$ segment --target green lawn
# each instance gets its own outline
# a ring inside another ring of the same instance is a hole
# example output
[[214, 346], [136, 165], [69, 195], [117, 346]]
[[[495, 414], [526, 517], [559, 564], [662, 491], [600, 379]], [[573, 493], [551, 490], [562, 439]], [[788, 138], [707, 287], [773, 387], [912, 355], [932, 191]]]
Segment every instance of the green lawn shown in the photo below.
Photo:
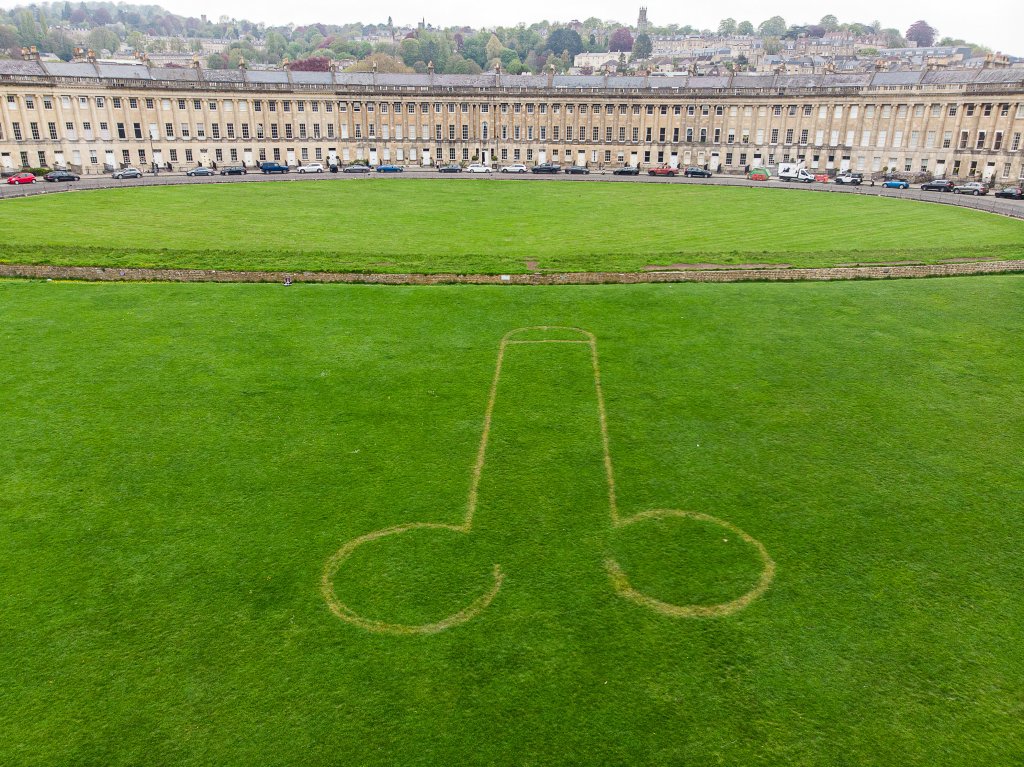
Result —
[[799, 266], [826, 266], [840, 263], [911, 260], [932, 262], [951, 257], [1024, 258], [1024, 222], [948, 206], [853, 195], [804, 193], [777, 189], [614, 183], [536, 183], [512, 180], [370, 179], [327, 182], [209, 185], [115, 189], [8, 200], [0, 203], [0, 262], [236, 269], [446, 273], [514, 273], [534, 271], [636, 271], [681, 263], [783, 263]]
[[[509, 765], [1010, 765], [1024, 755], [1024, 515], [1024, 278], [1009, 276], [882, 283], [679, 285], [517, 288], [0, 283], [0, 723], [0, 765]], [[602, 563], [614, 556], [638, 588], [667, 602], [709, 603], [734, 597], [755, 582], [761, 565], [750, 548], [724, 527], [676, 518], [611, 529], [592, 366], [583, 344], [516, 345], [506, 350], [472, 532], [420, 529], [365, 545], [338, 571], [333, 593], [366, 616], [390, 623], [436, 621], [486, 590], [499, 563], [505, 578], [491, 605], [464, 624], [430, 636], [376, 635], [334, 617], [320, 591], [324, 564], [344, 542], [376, 530], [415, 522], [458, 523], [463, 517], [500, 339], [509, 329], [537, 325], [581, 326], [596, 335], [619, 508], [624, 516], [662, 507], [712, 514], [760, 540], [778, 568], [764, 596], [727, 618], [667, 618], [616, 594]], [[0, 206], [52, 212], [100, 201], [300, 194], [269, 186], [62, 195]], [[530, 194], [696, 196], [713, 192], [567, 185], [529, 185]], [[249, 225], [294, 232], [296, 215], [277, 213]], [[854, 199], [851, 204], [933, 214], [942, 209]], [[344, 195], [357, 184], [315, 184], [301, 195]], [[359, 182], [358, 189], [391, 194], [406, 187]], [[794, 205], [833, 197], [789, 194]]]

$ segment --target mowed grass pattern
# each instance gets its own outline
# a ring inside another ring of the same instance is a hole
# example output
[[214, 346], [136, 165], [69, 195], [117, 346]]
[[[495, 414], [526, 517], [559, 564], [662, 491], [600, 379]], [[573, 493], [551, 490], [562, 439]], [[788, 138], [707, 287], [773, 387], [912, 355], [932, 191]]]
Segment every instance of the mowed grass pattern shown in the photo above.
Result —
[[[992, 277], [891, 283], [690, 285], [529, 289], [140, 284], [0, 283], [0, 392], [0, 722], [0, 763], [21, 765], [496, 764], [990, 765], [1014, 763], [1024, 751], [1021, 717], [1024, 554], [1024, 357], [1024, 278]], [[592, 378], [580, 346], [517, 347], [508, 353], [473, 535], [415, 534], [339, 573], [338, 592], [376, 618], [435, 620], [485, 588], [495, 561], [508, 573], [496, 600], [471, 622], [426, 638], [370, 634], [334, 618], [319, 592], [323, 563], [345, 541], [373, 530], [414, 521], [459, 522], [463, 512], [499, 339], [511, 328], [542, 324], [580, 326], [597, 335], [620, 509], [679, 508], [714, 514], [762, 540], [779, 568], [766, 596], [728, 619], [669, 619], [615, 595], [601, 562], [614, 555], [643, 589], [670, 600], [718, 600], [748, 586], [758, 564], [717, 529], [679, 522], [614, 533], [609, 528]]]
[[784, 263], [800, 266], [827, 266], [839, 263], [913, 260], [932, 262], [951, 257], [1024, 257], [1024, 222], [970, 210], [910, 201], [776, 189], [663, 184], [530, 182], [512, 180], [384, 179], [374, 178], [319, 182], [126, 188], [9, 200], [0, 204], [0, 262], [188, 268], [444, 273], [517, 273], [534, 271], [636, 271], [679, 263]]

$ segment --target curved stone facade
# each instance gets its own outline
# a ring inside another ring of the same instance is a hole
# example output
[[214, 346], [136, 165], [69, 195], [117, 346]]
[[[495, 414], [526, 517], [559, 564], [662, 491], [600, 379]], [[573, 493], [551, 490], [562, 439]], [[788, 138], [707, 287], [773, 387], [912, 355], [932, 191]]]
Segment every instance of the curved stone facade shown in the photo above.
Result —
[[630, 164], [706, 165], [717, 172], [742, 172], [745, 167], [801, 160], [820, 173], [845, 169], [870, 173], [885, 170], [1012, 183], [1024, 176], [1024, 69], [945, 70], [811, 75], [738, 74], [722, 77], [639, 77], [482, 74], [473, 76], [441, 75], [178, 69], [119, 64], [0, 61], [0, 166], [4, 169], [67, 165], [95, 175], [125, 165], [185, 168], [200, 165], [321, 162], [425, 164], [479, 160], [493, 164], [554, 162], [604, 168]]

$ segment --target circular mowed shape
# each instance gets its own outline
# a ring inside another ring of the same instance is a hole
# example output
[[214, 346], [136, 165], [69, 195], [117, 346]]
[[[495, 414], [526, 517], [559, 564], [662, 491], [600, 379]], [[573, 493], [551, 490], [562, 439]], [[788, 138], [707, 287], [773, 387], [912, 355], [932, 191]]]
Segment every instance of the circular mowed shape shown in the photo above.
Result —
[[783, 264], [796, 267], [820, 267], [856, 263], [918, 262], [934, 263], [953, 258], [1020, 258], [1024, 253], [1024, 222], [964, 208], [850, 194], [801, 194], [783, 189], [660, 184], [542, 183], [490, 179], [468, 184], [435, 179], [367, 179], [349, 182], [191, 185], [106, 190], [8, 200], [0, 206], [0, 226], [5, 232], [0, 262], [91, 266], [349, 272], [416, 273], [635, 272], [695, 265]]

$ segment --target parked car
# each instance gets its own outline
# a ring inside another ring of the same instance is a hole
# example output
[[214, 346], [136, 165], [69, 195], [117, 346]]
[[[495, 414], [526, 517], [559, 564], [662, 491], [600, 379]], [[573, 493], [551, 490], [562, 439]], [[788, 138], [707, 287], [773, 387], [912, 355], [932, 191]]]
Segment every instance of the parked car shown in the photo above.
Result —
[[280, 173], [288, 173], [290, 168], [286, 165], [283, 165], [277, 162], [263, 162], [260, 167], [261, 172], [265, 174]]
[[301, 174], [306, 173], [324, 173], [324, 166], [320, 163], [310, 163], [298, 167], [297, 172]]
[[65, 170], [55, 170], [48, 173], [44, 176], [44, 180], [48, 182], [71, 182], [80, 180], [80, 176], [77, 175]]
[[451, 163], [446, 165], [437, 167], [438, 173], [462, 173], [462, 168], [459, 164], [455, 163]]
[[678, 175], [678, 168], [666, 164], [662, 164], [649, 168], [648, 174], [652, 176], [668, 176], [670, 177]]
[[7, 184], [18, 185], [36, 183], [36, 177], [33, 173], [22, 172], [11, 176], [7, 180]]
[[995, 192], [994, 196], [998, 198], [1012, 199], [1019, 200], [1024, 199], [1024, 187], [1018, 186], [1008, 186]]
[[208, 168], [200, 166], [190, 170], [185, 174], [188, 176], [212, 176], [216, 175], [214, 171]]
[[837, 175], [833, 181], [838, 185], [851, 185], [858, 186], [863, 183], [863, 175], [860, 173], [845, 172]]
[[220, 170], [220, 175], [224, 176], [229, 175], [247, 175], [247, 169], [243, 166], [228, 166]]
[[954, 186], [953, 181], [946, 179], [937, 179], [930, 182], [924, 183], [920, 188], [924, 191], [953, 192]]
[[572, 165], [564, 169], [565, 174], [574, 174], [587, 175], [591, 171], [585, 166]]
[[889, 179], [884, 181], [882, 185], [883, 188], [891, 188], [904, 190], [905, 189], [909, 189], [909, 184], [907, 181], [898, 179]]
[[953, 191], [954, 194], [969, 194], [974, 196], [985, 195], [988, 193], [988, 186], [980, 182], [969, 182], [954, 186]]
[[694, 166], [690, 166], [685, 169], [683, 173], [684, 177], [701, 178], [711, 178], [712, 174], [710, 171], [700, 167]]
[[383, 165], [379, 165], [376, 169], [376, 173], [400, 173], [405, 170], [400, 166], [392, 164], [385, 164]]
[[133, 167], [128, 167], [116, 171], [112, 174], [112, 178], [117, 179], [141, 179], [143, 176], [142, 172], [138, 169]]
[[489, 166], [478, 163], [475, 163], [470, 165], [465, 169], [467, 173], [490, 173], [494, 171]]
[[517, 163], [512, 165], [504, 166], [499, 170], [503, 173], [528, 173], [528, 168], [523, 164]]
[[639, 174], [639, 166], [622, 166], [624, 167], [617, 168], [612, 171], [613, 175], [632, 175], [634, 176]]
[[347, 166], [343, 169], [343, 173], [369, 173], [372, 171], [368, 166], [360, 164], [355, 164]]
[[542, 163], [537, 165], [536, 165], [531, 169], [534, 174], [555, 174], [559, 173], [561, 169], [559, 165], [551, 163]]

